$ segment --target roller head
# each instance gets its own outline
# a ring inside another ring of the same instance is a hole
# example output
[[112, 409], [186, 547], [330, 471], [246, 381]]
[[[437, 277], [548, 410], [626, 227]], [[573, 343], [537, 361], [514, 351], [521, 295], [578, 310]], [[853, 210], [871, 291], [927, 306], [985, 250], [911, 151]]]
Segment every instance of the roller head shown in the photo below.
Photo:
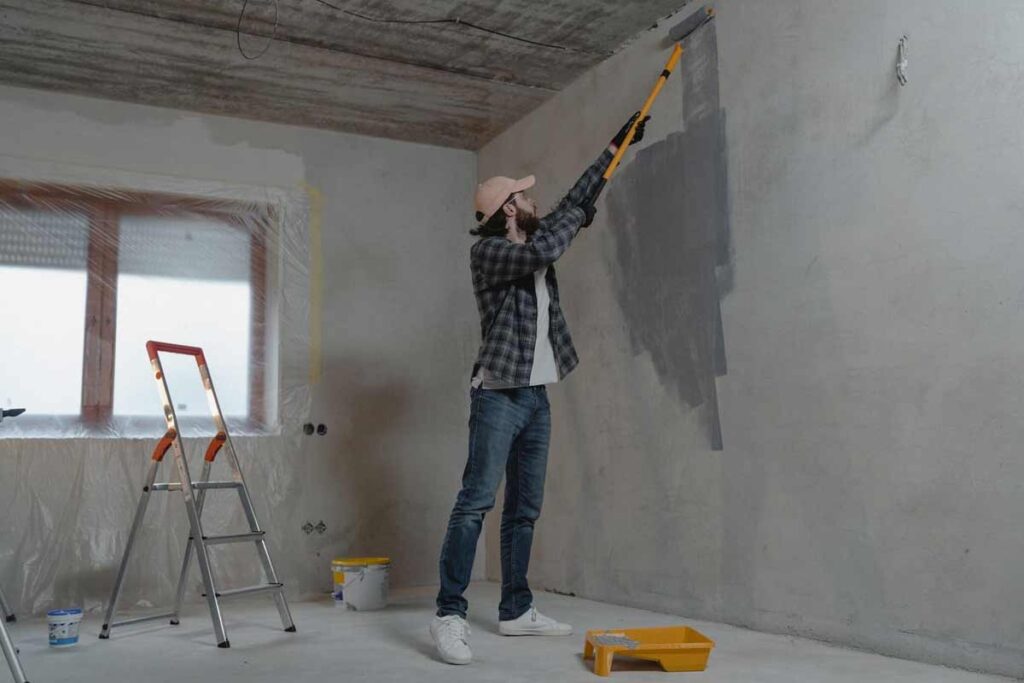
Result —
[[669, 41], [675, 43], [683, 40], [695, 31], [709, 22], [714, 18], [715, 14], [714, 9], [710, 7], [705, 7], [701, 10], [693, 13], [669, 31]]

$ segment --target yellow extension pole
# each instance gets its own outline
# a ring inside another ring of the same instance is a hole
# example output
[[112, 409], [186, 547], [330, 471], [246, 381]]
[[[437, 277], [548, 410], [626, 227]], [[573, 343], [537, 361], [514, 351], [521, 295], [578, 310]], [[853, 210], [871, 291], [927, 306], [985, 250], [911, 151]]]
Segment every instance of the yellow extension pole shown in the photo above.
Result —
[[603, 175], [603, 180], [608, 181], [621, 161], [635, 134], [637, 126], [643, 121], [670, 75], [677, 65], [683, 52], [682, 43], [676, 43], [670, 56], [662, 72], [645, 102], [637, 118], [629, 130]]

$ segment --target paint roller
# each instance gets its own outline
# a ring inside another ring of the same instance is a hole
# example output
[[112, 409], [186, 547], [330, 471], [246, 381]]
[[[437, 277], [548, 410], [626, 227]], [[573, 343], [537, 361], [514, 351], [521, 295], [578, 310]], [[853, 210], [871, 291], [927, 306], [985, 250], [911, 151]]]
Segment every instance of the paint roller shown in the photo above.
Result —
[[713, 8], [705, 7], [702, 11], [695, 12], [669, 31], [669, 40], [675, 43], [671, 54], [648, 97], [632, 124], [613, 158], [591, 194], [590, 203], [594, 203], [617, 168], [634, 137], [639, 124], [644, 121], [667, 80], [677, 65], [683, 53], [682, 41], [714, 18], [715, 14]]

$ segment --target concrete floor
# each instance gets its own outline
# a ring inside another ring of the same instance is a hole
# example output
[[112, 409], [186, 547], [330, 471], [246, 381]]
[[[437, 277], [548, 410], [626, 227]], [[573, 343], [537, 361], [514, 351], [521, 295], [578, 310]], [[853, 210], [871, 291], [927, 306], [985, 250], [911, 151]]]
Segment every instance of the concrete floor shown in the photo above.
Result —
[[477, 682], [598, 681], [580, 657], [583, 629], [687, 623], [711, 637], [717, 644], [705, 673], [665, 674], [652, 664], [617, 664], [610, 680], [625, 681], [699, 680], [706, 682], [797, 682], [977, 683], [1009, 680], [852, 651], [798, 638], [765, 634], [713, 623], [691, 621], [672, 616], [550, 594], [537, 595], [538, 608], [576, 626], [577, 634], [567, 638], [504, 638], [496, 634], [497, 585], [484, 583], [472, 586], [469, 597], [476, 610], [470, 619], [475, 660], [470, 666], [454, 667], [436, 661], [427, 627], [432, 611], [432, 589], [398, 590], [386, 612], [346, 612], [325, 601], [292, 604], [298, 634], [287, 634], [277, 628], [277, 615], [269, 599], [228, 603], [225, 613], [232, 649], [220, 650], [214, 646], [209, 615], [194, 605], [178, 627], [155, 623], [114, 632], [111, 641], [98, 641], [101, 614], [87, 615], [78, 647], [53, 651], [46, 646], [46, 624], [40, 620], [16, 623], [12, 631], [32, 683], [119, 681], [153, 683], [191, 681], [245, 682], [324, 681], [470, 681]]

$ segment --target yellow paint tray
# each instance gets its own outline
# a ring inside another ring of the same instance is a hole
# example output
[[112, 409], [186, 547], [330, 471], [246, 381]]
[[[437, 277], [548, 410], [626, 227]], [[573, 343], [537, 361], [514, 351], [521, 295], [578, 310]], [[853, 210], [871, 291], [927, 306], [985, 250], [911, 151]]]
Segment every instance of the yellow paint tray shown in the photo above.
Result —
[[607, 677], [611, 672], [613, 658], [617, 655], [631, 658], [657, 662], [666, 672], [692, 672], [705, 670], [714, 642], [696, 630], [685, 626], [603, 630], [591, 630], [586, 633], [584, 658], [594, 658], [594, 674]]

